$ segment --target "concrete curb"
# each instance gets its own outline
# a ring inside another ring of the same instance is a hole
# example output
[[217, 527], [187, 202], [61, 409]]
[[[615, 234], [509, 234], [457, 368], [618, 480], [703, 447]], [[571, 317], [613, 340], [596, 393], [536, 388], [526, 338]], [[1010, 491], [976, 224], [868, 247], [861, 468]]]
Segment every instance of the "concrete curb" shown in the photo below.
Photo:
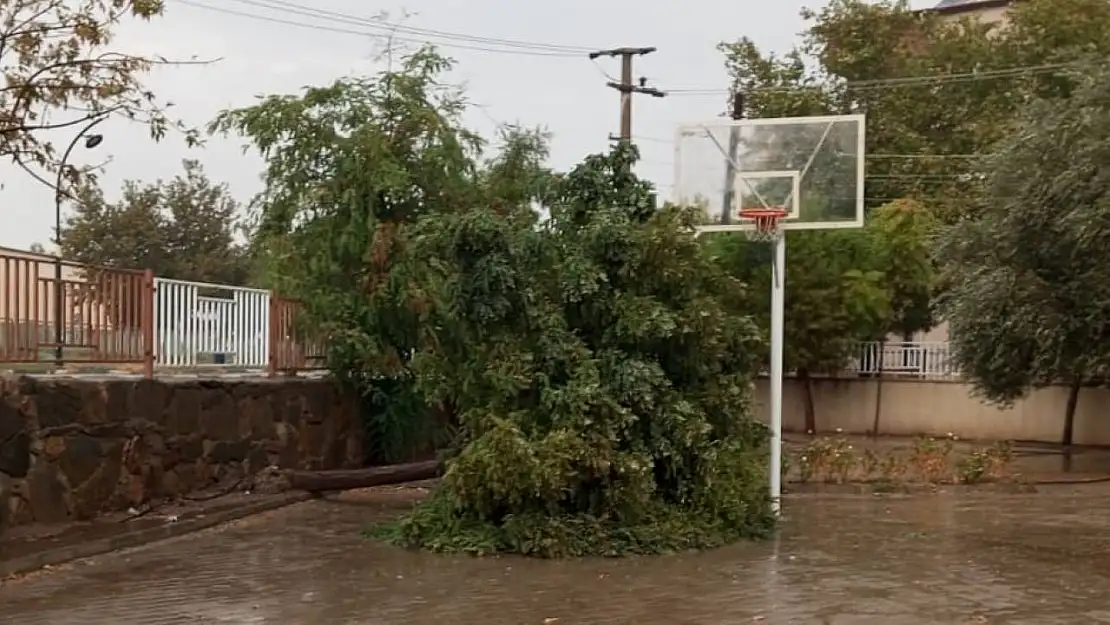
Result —
[[130, 531], [114, 536], [77, 543], [26, 555], [0, 562], [0, 584], [6, 577], [32, 572], [48, 566], [54, 566], [76, 560], [140, 546], [185, 535], [253, 515], [273, 510], [312, 499], [314, 495], [304, 492], [292, 492], [278, 497], [194, 517], [158, 526], [135, 531]]

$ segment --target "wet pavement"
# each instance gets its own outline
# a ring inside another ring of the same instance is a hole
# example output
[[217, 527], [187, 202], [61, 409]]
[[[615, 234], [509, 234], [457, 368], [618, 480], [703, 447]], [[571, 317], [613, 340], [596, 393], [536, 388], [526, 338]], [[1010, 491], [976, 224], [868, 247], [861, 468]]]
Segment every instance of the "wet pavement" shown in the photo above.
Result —
[[382, 499], [308, 502], [194, 535], [35, 574], [0, 586], [0, 622], [24, 625], [110, 623], [118, 625], [274, 624], [287, 625], [484, 625], [571, 624], [708, 625], [742, 623], [839, 625], [1063, 624], [1110, 623], [1110, 488], [1090, 485], [1033, 494], [975, 494], [898, 497], [811, 495], [789, 497], [784, 505], [787, 518], [777, 541], [734, 546], [709, 553], [619, 560], [538, 561], [515, 558], [468, 558], [406, 552], [359, 538], [362, 526], [382, 513]]

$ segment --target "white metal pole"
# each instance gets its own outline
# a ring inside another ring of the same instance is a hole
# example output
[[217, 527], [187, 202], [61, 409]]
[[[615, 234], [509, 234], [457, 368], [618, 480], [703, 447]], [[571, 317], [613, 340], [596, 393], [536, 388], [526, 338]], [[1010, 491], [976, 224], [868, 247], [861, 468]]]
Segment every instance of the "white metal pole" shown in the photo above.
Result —
[[780, 513], [782, 453], [782, 414], [783, 380], [784, 317], [785, 309], [785, 233], [773, 240], [770, 341], [771, 345], [769, 392], [771, 441], [770, 442], [770, 492], [772, 499], [772, 509], [776, 516]]

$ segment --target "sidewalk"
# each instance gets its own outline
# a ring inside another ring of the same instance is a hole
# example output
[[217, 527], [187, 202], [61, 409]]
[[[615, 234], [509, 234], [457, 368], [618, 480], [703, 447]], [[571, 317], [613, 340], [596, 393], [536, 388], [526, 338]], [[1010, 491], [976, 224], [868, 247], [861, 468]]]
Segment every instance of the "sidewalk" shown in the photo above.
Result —
[[11, 528], [0, 542], [0, 580], [46, 567], [54, 566], [80, 558], [85, 558], [179, 536], [309, 499], [311, 495], [301, 492], [287, 492], [279, 494], [255, 494], [233, 493], [203, 501], [182, 501], [138, 511], [138, 515], [123, 513], [108, 515], [92, 522], [49, 526], [31, 525]]

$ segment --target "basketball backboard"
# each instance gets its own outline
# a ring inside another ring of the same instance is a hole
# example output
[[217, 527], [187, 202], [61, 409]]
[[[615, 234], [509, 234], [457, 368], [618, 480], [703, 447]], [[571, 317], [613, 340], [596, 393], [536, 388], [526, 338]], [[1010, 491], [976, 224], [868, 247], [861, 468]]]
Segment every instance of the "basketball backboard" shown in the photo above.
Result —
[[679, 126], [676, 137], [674, 200], [677, 204], [702, 206], [707, 213], [702, 232], [752, 230], [755, 223], [740, 216], [740, 210], [751, 208], [783, 208], [788, 214], [780, 223], [781, 230], [856, 228], [864, 226], [864, 173], [865, 117], [861, 115], [837, 116], [732, 120], [722, 119]]

